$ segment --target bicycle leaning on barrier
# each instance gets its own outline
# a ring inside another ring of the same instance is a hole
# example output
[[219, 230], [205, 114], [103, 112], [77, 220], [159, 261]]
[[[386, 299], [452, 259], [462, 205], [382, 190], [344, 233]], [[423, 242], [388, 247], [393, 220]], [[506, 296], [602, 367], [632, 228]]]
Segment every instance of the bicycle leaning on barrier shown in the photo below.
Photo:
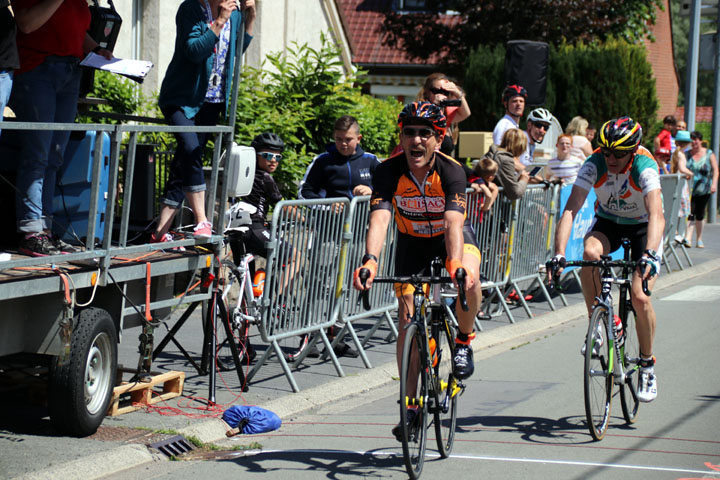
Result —
[[[443, 265], [441, 258], [435, 258], [431, 263], [429, 276], [420, 275], [376, 277], [374, 283], [398, 283], [411, 285], [414, 289], [413, 298], [414, 314], [405, 328], [405, 340], [401, 359], [399, 404], [401, 421], [394, 432], [402, 444], [405, 465], [410, 478], [419, 478], [423, 467], [426, 445], [426, 434], [429, 427], [428, 416], [432, 415], [438, 449], [442, 458], [447, 458], [452, 450], [457, 419], [457, 399], [464, 391], [465, 385], [453, 375], [452, 359], [457, 327], [450, 307], [446, 304], [442, 295], [441, 286], [452, 281], [450, 277], [439, 276]], [[464, 288], [465, 271], [460, 268], [456, 274], [460, 304], [464, 311], [468, 311]], [[363, 285], [370, 276], [369, 269], [361, 269], [358, 275]], [[360, 292], [366, 310], [370, 309], [367, 289]], [[433, 285], [431, 295], [426, 295], [425, 284]]]
[[[630, 261], [630, 240], [622, 238], [624, 253], [623, 260], [614, 260], [609, 256], [603, 255], [600, 260], [565, 261], [562, 257], [556, 257], [545, 263], [556, 289], [560, 290], [560, 274], [563, 267], [588, 267], [600, 269], [601, 289], [593, 307], [583, 350], [584, 358], [584, 401], [588, 428], [594, 440], [601, 440], [606, 432], [610, 417], [614, 383], [619, 386], [623, 416], [629, 425], [636, 421], [640, 400], [638, 396], [639, 370], [641, 366], [640, 350], [636, 329], [636, 315], [632, 303], [632, 277], [634, 270], [644, 271], [648, 260]], [[617, 316], [615, 312], [612, 293], [613, 284], [619, 287], [619, 299]], [[647, 279], [642, 279], [642, 289], [645, 295], [650, 296]], [[614, 277], [613, 268], [620, 268], [620, 275]]]

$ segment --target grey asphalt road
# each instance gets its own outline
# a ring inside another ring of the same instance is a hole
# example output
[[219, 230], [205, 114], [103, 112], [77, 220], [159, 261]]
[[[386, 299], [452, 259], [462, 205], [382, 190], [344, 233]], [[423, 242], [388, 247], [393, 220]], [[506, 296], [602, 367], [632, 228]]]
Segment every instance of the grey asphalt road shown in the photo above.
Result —
[[[585, 426], [582, 386], [582, 358], [578, 352], [587, 326], [581, 318], [540, 334], [516, 338], [511, 344], [479, 352], [475, 371], [461, 400], [458, 434], [451, 458], [439, 460], [433, 441], [429, 442], [428, 457], [423, 474], [424, 478], [545, 478], [586, 479], [590, 478], [663, 479], [720, 478], [720, 377], [717, 334], [720, 303], [720, 270], [657, 292], [654, 297], [658, 315], [656, 346], [659, 397], [651, 404], [642, 404], [636, 424], [629, 426], [622, 418], [618, 394], [614, 398], [610, 428], [604, 440], [594, 443]], [[285, 421], [281, 429], [271, 434], [233, 438], [228, 445], [256, 442], [263, 448], [248, 452], [212, 452], [206, 460], [154, 463], [107, 478], [139, 479], [250, 478], [349, 478], [361, 476], [405, 479], [400, 446], [389, 433], [398, 418], [397, 382]]]

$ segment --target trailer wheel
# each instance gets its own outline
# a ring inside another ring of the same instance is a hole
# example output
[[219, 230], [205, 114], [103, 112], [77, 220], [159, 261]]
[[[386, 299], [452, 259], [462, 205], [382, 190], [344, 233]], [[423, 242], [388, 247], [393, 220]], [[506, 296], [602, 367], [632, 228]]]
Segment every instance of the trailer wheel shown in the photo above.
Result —
[[69, 358], [62, 366], [57, 358], [51, 367], [49, 383], [49, 408], [51, 422], [56, 429], [66, 434], [81, 437], [93, 434], [101, 424], [106, 414], [113, 390], [117, 365], [117, 333], [111, 317], [104, 309], [88, 308], [79, 312], [74, 319]]

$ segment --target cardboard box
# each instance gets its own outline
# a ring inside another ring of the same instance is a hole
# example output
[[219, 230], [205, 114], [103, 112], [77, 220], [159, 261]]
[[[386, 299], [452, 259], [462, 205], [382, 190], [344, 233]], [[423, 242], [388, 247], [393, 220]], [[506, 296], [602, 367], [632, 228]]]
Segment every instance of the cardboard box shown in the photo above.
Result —
[[458, 154], [460, 158], [481, 158], [489, 149], [493, 142], [492, 137], [492, 132], [461, 132], [459, 134], [458, 146], [459, 150]]

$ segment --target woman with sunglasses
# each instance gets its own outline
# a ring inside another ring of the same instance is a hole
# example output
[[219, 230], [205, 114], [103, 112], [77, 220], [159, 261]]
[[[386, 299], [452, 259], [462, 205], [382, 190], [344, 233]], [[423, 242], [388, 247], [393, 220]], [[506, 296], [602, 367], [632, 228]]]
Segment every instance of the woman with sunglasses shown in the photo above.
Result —
[[[255, 15], [255, 0], [245, 0], [241, 3], [234, 0], [186, 0], [181, 3], [175, 18], [177, 30], [174, 53], [162, 83], [158, 101], [160, 109], [171, 126], [215, 126], [222, 113], [226, 114], [230, 96], [235, 54], [236, 38], [244, 31], [243, 48], [251, 42]], [[185, 198], [192, 211], [195, 224], [193, 235], [195, 239], [206, 240], [212, 236], [212, 225], [205, 214], [205, 193], [206, 187], [203, 169], [203, 151], [210, 135], [206, 133], [176, 132], [177, 148], [170, 167], [170, 173], [161, 201], [163, 205], [150, 243], [173, 241], [173, 236], [169, 232], [173, 219]]]
[[443, 108], [443, 112], [447, 119], [447, 123], [450, 127], [440, 147], [440, 151], [448, 155], [452, 155], [454, 145], [457, 140], [458, 129], [457, 124], [470, 116], [471, 112], [463, 91], [443, 73], [433, 73], [426, 78], [422, 88], [421, 88], [416, 97], [416, 101], [424, 101], [433, 103]]
[[687, 168], [694, 173], [692, 184], [690, 214], [688, 218], [689, 222], [683, 243], [688, 247], [692, 240], [693, 232], [696, 232], [696, 248], [704, 248], [702, 237], [705, 213], [712, 194], [716, 193], [718, 178], [718, 164], [714, 152], [702, 145], [703, 135], [698, 131], [694, 131], [690, 134], [691, 142], [691, 147], [688, 155]]

